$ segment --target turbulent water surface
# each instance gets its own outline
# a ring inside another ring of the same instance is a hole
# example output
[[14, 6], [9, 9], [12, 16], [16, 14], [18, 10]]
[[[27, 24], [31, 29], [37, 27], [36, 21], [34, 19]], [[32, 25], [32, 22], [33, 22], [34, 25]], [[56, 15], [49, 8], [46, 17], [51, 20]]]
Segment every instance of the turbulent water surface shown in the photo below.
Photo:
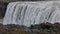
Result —
[[57, 2], [53, 1], [55, 2], [52, 1], [48, 2], [50, 1], [46, 2], [13, 2], [9, 3], [9, 6], [8, 4], [6, 12], [3, 22], [4, 25], [9, 24], [15, 24], [24, 25], [28, 27], [32, 24], [32, 25], [41, 23], [45, 22], [49, 22], [53, 23], [56, 22], [60, 22], [60, 5], [59, 1]]

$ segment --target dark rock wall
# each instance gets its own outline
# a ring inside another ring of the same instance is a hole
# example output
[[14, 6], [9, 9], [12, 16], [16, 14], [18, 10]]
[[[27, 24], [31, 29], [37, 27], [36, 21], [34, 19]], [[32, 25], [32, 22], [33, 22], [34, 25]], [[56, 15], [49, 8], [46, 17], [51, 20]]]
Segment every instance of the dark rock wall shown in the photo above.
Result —
[[0, 18], [3, 18], [5, 14], [8, 3], [0, 2]]

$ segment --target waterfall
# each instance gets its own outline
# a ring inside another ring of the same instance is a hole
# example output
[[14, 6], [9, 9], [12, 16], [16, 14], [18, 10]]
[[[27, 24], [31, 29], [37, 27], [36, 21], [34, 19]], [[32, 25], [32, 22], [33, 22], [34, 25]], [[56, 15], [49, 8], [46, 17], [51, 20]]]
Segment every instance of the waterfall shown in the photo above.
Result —
[[39, 2], [41, 3], [37, 2], [13, 2], [9, 3], [9, 6], [8, 4], [6, 12], [3, 22], [4, 25], [9, 24], [13, 24], [24, 25], [28, 27], [35, 24], [39, 24], [45, 22], [49, 22], [53, 23], [56, 22], [60, 22], [60, 3], [58, 2], [54, 2], [50, 1], [52, 2]]

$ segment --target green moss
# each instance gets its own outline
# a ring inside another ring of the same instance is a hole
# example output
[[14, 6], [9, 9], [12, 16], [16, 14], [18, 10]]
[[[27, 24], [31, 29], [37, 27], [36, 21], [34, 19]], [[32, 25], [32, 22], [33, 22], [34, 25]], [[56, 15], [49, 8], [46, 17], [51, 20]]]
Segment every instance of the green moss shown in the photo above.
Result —
[[26, 31], [25, 33], [24, 29], [16, 29], [13, 31], [14, 30], [7, 31], [9, 30], [0, 30], [0, 34], [26, 34]]

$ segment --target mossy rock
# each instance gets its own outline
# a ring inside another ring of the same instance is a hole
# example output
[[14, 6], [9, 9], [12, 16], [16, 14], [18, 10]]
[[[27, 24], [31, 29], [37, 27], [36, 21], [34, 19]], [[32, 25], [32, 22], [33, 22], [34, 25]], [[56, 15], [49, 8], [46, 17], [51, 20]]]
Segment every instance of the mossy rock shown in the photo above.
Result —
[[9, 33], [7, 34], [25, 34], [27, 33], [23, 30], [25, 29], [17, 29], [8, 31]]
[[38, 34], [49, 34], [46, 32], [41, 32]]
[[4, 30], [2, 29], [0, 30], [0, 34], [27, 34], [23, 28], [22, 29], [18, 29], [12, 30]]
[[16, 33], [19, 34], [25, 34], [27, 33], [23, 30], [25, 29], [16, 29]]

